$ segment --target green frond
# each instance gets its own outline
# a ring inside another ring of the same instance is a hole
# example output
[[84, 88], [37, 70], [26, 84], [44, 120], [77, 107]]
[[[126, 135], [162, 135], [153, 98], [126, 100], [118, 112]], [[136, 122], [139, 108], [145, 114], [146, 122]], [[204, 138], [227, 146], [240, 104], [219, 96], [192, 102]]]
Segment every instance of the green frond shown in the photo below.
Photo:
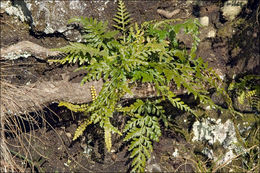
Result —
[[132, 19], [130, 18], [130, 14], [128, 13], [124, 3], [122, 0], [118, 0], [118, 5], [117, 12], [113, 19], [115, 23], [113, 26], [113, 27], [122, 32], [123, 36], [123, 40], [125, 43], [126, 35], [126, 34], [128, 30], [128, 28]]
[[74, 134], [73, 140], [75, 140], [80, 136], [81, 136], [87, 127], [88, 125], [92, 124], [92, 121], [90, 121], [86, 119], [85, 119], [83, 123], [79, 126], [78, 127]]
[[245, 94], [246, 96], [245, 91], [242, 91], [242, 92], [238, 98], [238, 100], [240, 104], [244, 104], [244, 102], [246, 97]]
[[118, 5], [117, 12], [113, 19], [116, 23], [117, 24], [113, 25], [115, 27], [119, 29], [119, 27], [122, 32], [126, 32], [127, 28], [127, 25], [128, 27], [130, 20], [131, 22], [130, 14], [128, 13], [124, 3], [122, 0], [118, 0]]
[[105, 50], [100, 51], [100, 50], [89, 45], [88, 45], [81, 43], [70, 43], [70, 45], [65, 46], [65, 47], [53, 49], [54, 50], [62, 52], [68, 54], [67, 56], [62, 59], [56, 60], [48, 60], [51, 62], [57, 62], [63, 64], [67, 63], [71, 63], [73, 64], [77, 62], [81, 65], [85, 63], [90, 63], [91, 58], [94, 57], [102, 57], [107, 55]]
[[247, 98], [253, 98], [251, 97], [256, 96], [257, 90], [251, 90], [253, 91], [248, 91], [245, 96]]
[[105, 133], [104, 137], [105, 135], [105, 141], [106, 147], [109, 153], [111, 150], [112, 144], [111, 135], [111, 131], [109, 129], [105, 128], [104, 127]]
[[69, 23], [73, 23], [74, 22], [79, 23], [83, 25], [84, 33], [82, 37], [83, 38], [83, 42], [81, 43], [75, 42], [63, 47], [59, 48], [53, 49], [55, 51], [59, 51], [67, 54], [68, 55], [63, 58], [58, 60], [47, 60], [51, 62], [56, 62], [64, 64], [67, 63], [74, 63], [79, 62], [80, 65], [85, 64], [89, 64], [93, 58], [98, 59], [109, 56], [108, 55], [108, 50], [113, 49], [115, 45], [116, 47], [115, 37], [118, 33], [118, 31], [109, 31], [107, 24], [107, 22], [97, 21], [96, 19], [84, 17], [80, 17], [78, 18], [74, 18], [70, 20], [69, 19]]
[[[152, 145], [152, 141], [159, 141], [159, 137], [161, 136], [161, 131], [160, 127], [159, 120], [156, 116], [161, 117], [165, 111], [162, 111], [162, 107], [157, 105], [161, 102], [158, 100], [151, 102], [147, 99], [145, 103], [141, 100], [137, 100], [137, 101], [127, 108], [122, 111], [133, 113], [136, 113], [135, 116], [130, 119], [125, 126], [124, 131], [126, 134], [124, 141], [131, 141], [130, 145], [128, 149], [131, 153], [130, 158], [133, 158], [132, 165], [132, 171], [136, 171], [138, 172], [144, 169], [146, 161], [149, 158], [153, 148]], [[141, 115], [138, 114], [143, 114]]]
[[74, 112], [85, 112], [88, 108], [87, 109], [88, 105], [89, 104], [84, 104], [78, 105], [80, 104], [74, 104], [67, 102], [60, 101], [58, 106], [64, 106], [68, 108], [70, 110]]
[[260, 109], [260, 89], [259, 84], [260, 80], [260, 76], [256, 75], [247, 75], [241, 78], [235, 80], [237, 81], [232, 81], [229, 86], [229, 92], [234, 91], [237, 93], [237, 97], [238, 101], [240, 104], [244, 104], [246, 100], [249, 104], [253, 110], [255, 110], [259, 111]]
[[182, 101], [181, 100], [181, 99], [177, 97], [178, 98], [173, 98], [168, 96], [169, 101], [171, 102], [173, 106], [177, 108], [185, 111], [190, 112], [194, 114], [196, 117], [196, 113], [187, 105]]

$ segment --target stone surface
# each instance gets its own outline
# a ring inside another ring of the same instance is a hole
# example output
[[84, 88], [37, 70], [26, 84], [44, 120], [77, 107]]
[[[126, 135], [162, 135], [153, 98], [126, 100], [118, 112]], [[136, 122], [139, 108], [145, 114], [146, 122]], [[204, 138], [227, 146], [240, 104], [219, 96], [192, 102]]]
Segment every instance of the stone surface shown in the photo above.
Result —
[[154, 155], [150, 156], [152, 157], [147, 161], [146, 167], [146, 171], [149, 172], [162, 172], [162, 171], [159, 164], [156, 162], [156, 159]]
[[246, 0], [229, 0], [227, 1], [226, 1], [224, 5], [221, 9], [222, 13], [226, 20], [234, 20], [236, 17], [241, 11], [243, 6], [247, 4], [249, 2]]
[[201, 17], [200, 16], [199, 21], [202, 26], [208, 26], [209, 24], [209, 17], [207, 16], [203, 16], [205, 17]]
[[208, 38], [212, 38], [216, 37], [216, 31], [213, 29], [209, 31], [207, 36]]
[[[58, 33], [63, 35], [70, 41], [81, 41], [80, 33], [68, 24], [68, 20], [72, 18], [81, 16], [86, 17], [92, 17], [96, 19], [110, 22], [109, 25], [112, 26], [112, 19], [115, 14], [117, 7], [117, 1], [111, 1], [107, 0], [101, 1], [93, 1], [71, 0], [64, 1], [56, 0], [50, 0], [46, 1], [38, 0], [16, 0], [12, 1], [8, 0], [1, 3], [1, 13], [5, 13], [18, 19], [17, 23], [21, 22], [29, 25], [32, 32], [37, 35], [42, 36], [51, 36]], [[168, 4], [171, 6], [172, 3], [159, 2], [155, 1], [149, 1], [145, 2], [139, 1], [129, 1], [125, 3], [126, 7], [134, 20], [132, 21], [145, 21], [155, 19], [161, 19], [160, 15], [156, 12], [157, 8], [163, 4]]]

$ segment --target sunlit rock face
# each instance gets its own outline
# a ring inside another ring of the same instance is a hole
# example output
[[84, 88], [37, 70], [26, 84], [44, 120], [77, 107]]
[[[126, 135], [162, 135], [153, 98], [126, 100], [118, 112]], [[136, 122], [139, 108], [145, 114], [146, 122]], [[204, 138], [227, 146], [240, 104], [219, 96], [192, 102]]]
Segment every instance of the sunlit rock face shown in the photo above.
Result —
[[92, 17], [99, 19], [102, 17], [102, 20], [106, 20], [114, 14], [107, 14], [112, 12], [111, 9], [112, 8], [116, 9], [116, 2], [112, 1], [92, 1], [70, 0], [65, 1], [55, 0], [26, 0], [22, 1], [16, 0], [14, 1], [6, 1], [1, 4], [1, 11], [5, 11], [8, 15], [16, 16], [20, 21], [28, 23], [32, 27], [33, 31], [37, 33], [52, 34], [57, 32], [62, 33], [69, 37], [70, 33], [70, 27], [68, 27], [68, 20], [72, 18], [77, 16]]
[[104, 11], [104, 10], [107, 6], [108, 1], [98, 1], [100, 2], [92, 1], [69, 0], [68, 1], [52, 0], [46, 1], [25, 0], [26, 4], [31, 13], [33, 20], [33, 26], [34, 24], [36, 30], [38, 31], [42, 31], [48, 34], [49, 33], [53, 33], [56, 31], [61, 32], [65, 32], [68, 19], [69, 19], [76, 16], [86, 16], [91, 17], [88, 15], [93, 14], [98, 14], [94, 17], [98, 17], [99, 15], [103, 15]]

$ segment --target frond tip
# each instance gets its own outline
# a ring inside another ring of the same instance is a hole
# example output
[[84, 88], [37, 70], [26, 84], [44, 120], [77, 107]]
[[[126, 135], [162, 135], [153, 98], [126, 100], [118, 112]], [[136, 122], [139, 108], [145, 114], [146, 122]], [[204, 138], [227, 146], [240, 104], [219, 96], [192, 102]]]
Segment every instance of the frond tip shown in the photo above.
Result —
[[109, 153], [111, 150], [112, 144], [111, 135], [111, 131], [108, 129], [104, 129], [105, 131], [105, 141], [106, 147]]
[[129, 24], [131, 20], [130, 15], [127, 11], [124, 3], [122, 0], [119, 0], [118, 3], [117, 13], [116, 14], [113, 19], [116, 23], [117, 24], [113, 25], [115, 28], [123, 32], [124, 34], [127, 30], [127, 27]]

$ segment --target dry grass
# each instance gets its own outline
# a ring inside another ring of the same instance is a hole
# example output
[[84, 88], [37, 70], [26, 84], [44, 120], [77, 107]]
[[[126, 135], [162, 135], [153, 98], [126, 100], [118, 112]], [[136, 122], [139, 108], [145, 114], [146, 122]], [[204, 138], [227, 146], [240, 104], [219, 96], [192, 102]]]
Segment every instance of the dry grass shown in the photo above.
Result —
[[[25, 143], [30, 144], [32, 140], [35, 136], [34, 133], [34, 129], [37, 128], [39, 118], [44, 119], [43, 115], [41, 111], [42, 106], [35, 101], [34, 97], [27, 95], [24, 89], [20, 87], [14, 85], [5, 80], [7, 74], [5, 70], [8, 68], [9, 64], [5, 64], [1, 63], [1, 76], [0, 74], [1, 79], [0, 83], [1, 91], [0, 114], [1, 112], [0, 127], [0, 132], [1, 140], [0, 153], [1, 157], [0, 161], [1, 165], [0, 172], [24, 172], [26, 167], [19, 164], [17, 164], [16, 157], [14, 153], [17, 148], [19, 152], [16, 153], [21, 155], [25, 158], [30, 159], [31, 155], [29, 150]], [[17, 97], [29, 97], [30, 101], [34, 102], [35, 108], [35, 112], [36, 112], [33, 116], [26, 112], [21, 112], [22, 109], [19, 104], [17, 104], [15, 99], [13, 99]], [[9, 143], [7, 139], [8, 135], [9, 136], [15, 137], [16, 141], [17, 141], [15, 146]], [[23, 133], [27, 128], [28, 133]], [[18, 111], [22, 114], [17, 114]], [[25, 122], [29, 122], [26, 125]], [[7, 75], [12, 75], [11, 73]]]
[[[31, 91], [41, 90], [37, 89], [31, 87], [14, 85], [7, 81], [6, 78], [7, 77], [14, 74], [7, 74], [7, 68], [13, 66], [6, 63], [4, 64], [0, 62], [1, 67], [0, 82], [1, 91], [0, 114], [1, 112], [0, 121], [0, 139], [1, 137], [0, 146], [0, 172], [25, 172], [30, 171], [34, 172], [35, 168], [41, 172], [41, 165], [39, 165], [33, 161], [33, 153], [43, 158], [49, 160], [44, 154], [39, 147], [39, 143], [45, 145], [45, 144], [48, 140], [45, 134], [45, 130], [41, 130], [43, 133], [39, 138], [36, 134], [36, 129], [45, 128], [47, 124], [57, 135], [58, 139], [64, 144], [61, 137], [51, 125], [46, 121], [43, 108], [49, 108], [42, 103], [37, 92], [27, 92]], [[26, 107], [21, 106], [21, 99], [27, 102], [29, 101], [32, 106]], [[79, 163], [70, 156], [73, 161], [80, 167], [87, 171], [89, 170]], [[65, 146], [64, 147], [68, 154], [68, 152]], [[27, 169], [29, 164], [29, 170]], [[39, 124], [40, 120], [42, 122]], [[36, 146], [35, 143], [38, 143]]]

